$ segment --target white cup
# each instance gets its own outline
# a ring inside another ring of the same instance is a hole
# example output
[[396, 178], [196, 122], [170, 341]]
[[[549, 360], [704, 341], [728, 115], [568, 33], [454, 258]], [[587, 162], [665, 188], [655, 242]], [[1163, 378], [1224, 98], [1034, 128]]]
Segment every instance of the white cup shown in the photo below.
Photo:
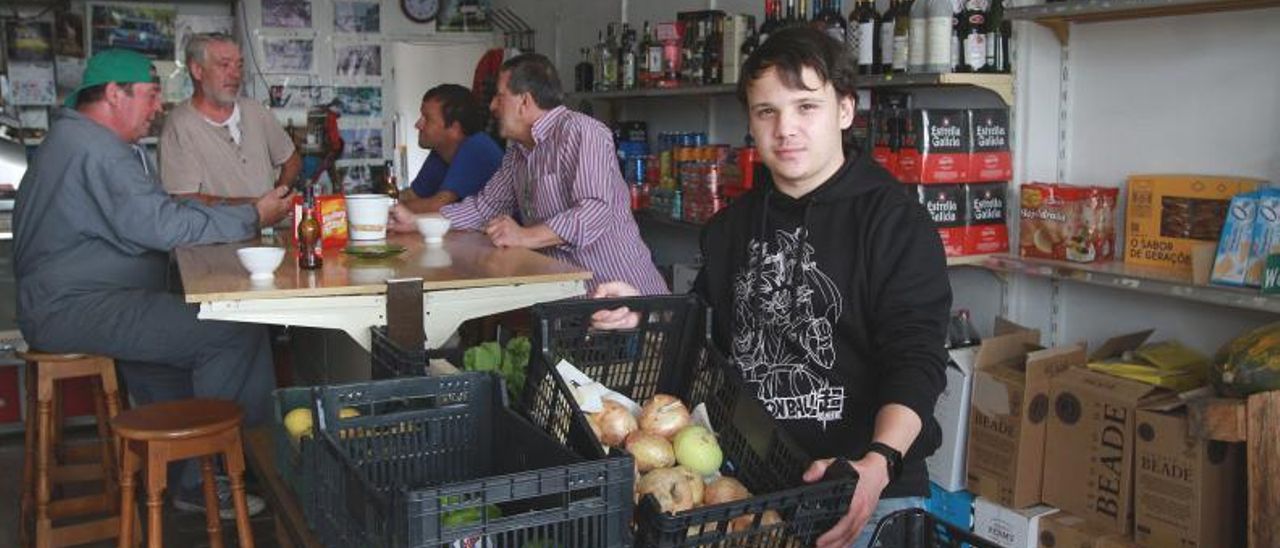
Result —
[[439, 214], [427, 214], [416, 217], [415, 223], [419, 231], [423, 236], [426, 243], [433, 244], [441, 243], [445, 234], [448, 230], [451, 224], [450, 220]]
[[392, 198], [379, 194], [357, 194], [345, 196], [347, 215], [349, 226], [349, 231], [348, 235], [351, 240], [384, 240], [386, 236], [390, 209], [394, 206], [395, 202]]

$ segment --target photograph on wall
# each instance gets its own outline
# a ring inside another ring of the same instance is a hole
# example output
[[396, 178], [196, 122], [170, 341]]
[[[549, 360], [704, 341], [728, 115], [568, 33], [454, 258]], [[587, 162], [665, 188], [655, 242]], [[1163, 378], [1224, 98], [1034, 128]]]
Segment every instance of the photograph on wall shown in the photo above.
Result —
[[63, 11], [58, 11], [55, 17], [55, 52], [57, 56], [68, 57], [85, 57], [85, 51], [84, 20], [82, 14]]
[[310, 28], [312, 21], [312, 8], [310, 0], [262, 0], [261, 4], [262, 10], [262, 26], [268, 28]]
[[5, 24], [6, 47], [9, 61], [13, 63], [48, 63], [51, 67], [54, 56], [53, 39], [53, 24], [46, 21], [20, 21], [8, 20]]
[[382, 91], [380, 87], [337, 87], [335, 93], [339, 113], [344, 116], [377, 117], [382, 116]]
[[12, 102], [16, 105], [55, 105], [56, 97], [54, 66], [53, 61], [32, 63], [11, 61], [8, 66]]
[[379, 164], [353, 163], [345, 166], [339, 166], [337, 170], [342, 182], [342, 193], [349, 194], [373, 193], [378, 188], [378, 184], [385, 178], [385, 167]]
[[197, 34], [210, 33], [219, 33], [230, 36], [233, 28], [233, 18], [228, 16], [192, 15], [178, 15], [176, 19], [176, 35], [174, 55], [173, 59], [184, 65], [186, 61], [185, 49], [190, 37]]
[[377, 159], [383, 157], [382, 146], [382, 128], [377, 127], [361, 128], [340, 129], [340, 134], [345, 144], [345, 148], [342, 158], [347, 159]]
[[19, 121], [24, 129], [47, 130], [49, 127], [49, 109], [46, 107], [27, 107], [19, 109]]
[[334, 56], [336, 67], [336, 75], [344, 77], [381, 77], [381, 45], [362, 44], [336, 44]]
[[153, 64], [160, 81], [162, 93], [162, 102], [167, 104], [181, 102], [191, 97], [194, 91], [194, 86], [186, 67], [177, 63], [176, 61], [168, 60], [164, 61], [154, 61]]
[[55, 63], [55, 78], [56, 100], [59, 104], [69, 93], [77, 88], [83, 80], [83, 73], [86, 61], [82, 58], [57, 56]]
[[283, 72], [304, 73], [311, 73], [313, 64], [313, 39], [283, 38], [262, 38], [264, 56], [263, 67], [264, 72], [270, 72], [279, 73]]
[[440, 0], [440, 9], [437, 21], [437, 30], [442, 31], [475, 32], [486, 32], [492, 30], [489, 14], [491, 10], [491, 0]]
[[380, 33], [380, 4], [375, 2], [355, 1], [339, 1], [334, 2], [334, 27], [336, 32], [345, 33]]
[[91, 5], [92, 45], [92, 52], [115, 48], [134, 50], [154, 59], [169, 58], [174, 52], [174, 40], [176, 9], [172, 7], [143, 7], [132, 5], [104, 4]]
[[292, 85], [282, 85], [269, 85], [268, 92], [268, 104], [270, 108], [291, 109], [307, 109], [314, 106], [326, 104], [333, 99], [333, 88], [328, 86]]

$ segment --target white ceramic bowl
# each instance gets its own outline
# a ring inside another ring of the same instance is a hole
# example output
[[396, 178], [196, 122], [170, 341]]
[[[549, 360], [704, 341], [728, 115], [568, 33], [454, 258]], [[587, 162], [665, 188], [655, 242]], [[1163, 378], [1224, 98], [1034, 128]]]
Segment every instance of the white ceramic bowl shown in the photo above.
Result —
[[444, 235], [449, 229], [451, 223], [448, 219], [440, 215], [434, 214], [430, 214], [417, 217], [415, 222], [418, 229], [428, 243], [437, 243], [442, 241]]
[[266, 279], [273, 278], [274, 272], [282, 262], [286, 249], [278, 247], [245, 247], [237, 250], [237, 254], [241, 263], [250, 273], [252, 279]]

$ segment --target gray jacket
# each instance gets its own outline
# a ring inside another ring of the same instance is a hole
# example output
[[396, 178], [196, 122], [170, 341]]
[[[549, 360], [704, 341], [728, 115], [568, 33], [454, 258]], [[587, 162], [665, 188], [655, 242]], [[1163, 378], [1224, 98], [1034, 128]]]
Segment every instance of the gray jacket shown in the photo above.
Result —
[[19, 323], [25, 332], [36, 327], [48, 317], [61, 312], [77, 297], [124, 289], [164, 290], [167, 271], [167, 254], [177, 246], [234, 241], [250, 238], [257, 233], [257, 212], [253, 205], [210, 206], [194, 201], [173, 199], [162, 189], [156, 171], [139, 148], [124, 141], [107, 128], [70, 109], [59, 109], [49, 132], [21, 181], [14, 211], [14, 251]]

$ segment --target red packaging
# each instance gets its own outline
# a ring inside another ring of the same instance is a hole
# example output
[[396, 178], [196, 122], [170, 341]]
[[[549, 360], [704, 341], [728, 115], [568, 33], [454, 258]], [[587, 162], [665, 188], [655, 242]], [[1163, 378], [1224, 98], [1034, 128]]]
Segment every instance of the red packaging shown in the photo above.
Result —
[[[322, 237], [321, 244], [322, 248], [341, 248], [346, 246], [348, 239], [348, 231], [344, 196], [336, 195], [317, 196], [313, 215], [322, 226]], [[292, 234], [296, 236], [298, 225], [301, 219], [302, 196], [296, 194], [293, 199], [294, 209]]]
[[1022, 187], [1020, 219], [1020, 252], [1022, 256], [1081, 262], [1107, 261], [1114, 259], [1115, 215], [1118, 192], [1117, 188], [1083, 187], [1052, 183], [1030, 183]]
[[965, 190], [963, 185], [941, 184], [932, 184], [919, 186], [923, 204], [933, 220], [944, 245], [946, 256], [950, 257], [963, 255], [966, 225], [966, 208], [963, 203]]
[[965, 202], [967, 223], [964, 240], [964, 254], [969, 255], [1008, 252], [1009, 246], [1006, 219], [1006, 205], [1007, 183], [970, 183], [965, 185]]
[[971, 109], [969, 123], [971, 130], [970, 144], [971, 148], [969, 172], [971, 182], [995, 182], [1006, 181], [1012, 178], [1012, 163], [1009, 145], [1009, 114], [1007, 109]]
[[[900, 175], [903, 182], [936, 183], [959, 183], [969, 179], [970, 155], [968, 120], [968, 111], [949, 109], [920, 109], [911, 111], [910, 118], [912, 122], [903, 132], [903, 145], [899, 152]], [[914, 132], [914, 147], [907, 147], [907, 132]]]
[[895, 124], [896, 118], [893, 111], [886, 108], [875, 110], [872, 114], [873, 136], [872, 156], [874, 160], [896, 177], [898, 176], [898, 167], [897, 152], [893, 144], [895, 140], [892, 129]]

